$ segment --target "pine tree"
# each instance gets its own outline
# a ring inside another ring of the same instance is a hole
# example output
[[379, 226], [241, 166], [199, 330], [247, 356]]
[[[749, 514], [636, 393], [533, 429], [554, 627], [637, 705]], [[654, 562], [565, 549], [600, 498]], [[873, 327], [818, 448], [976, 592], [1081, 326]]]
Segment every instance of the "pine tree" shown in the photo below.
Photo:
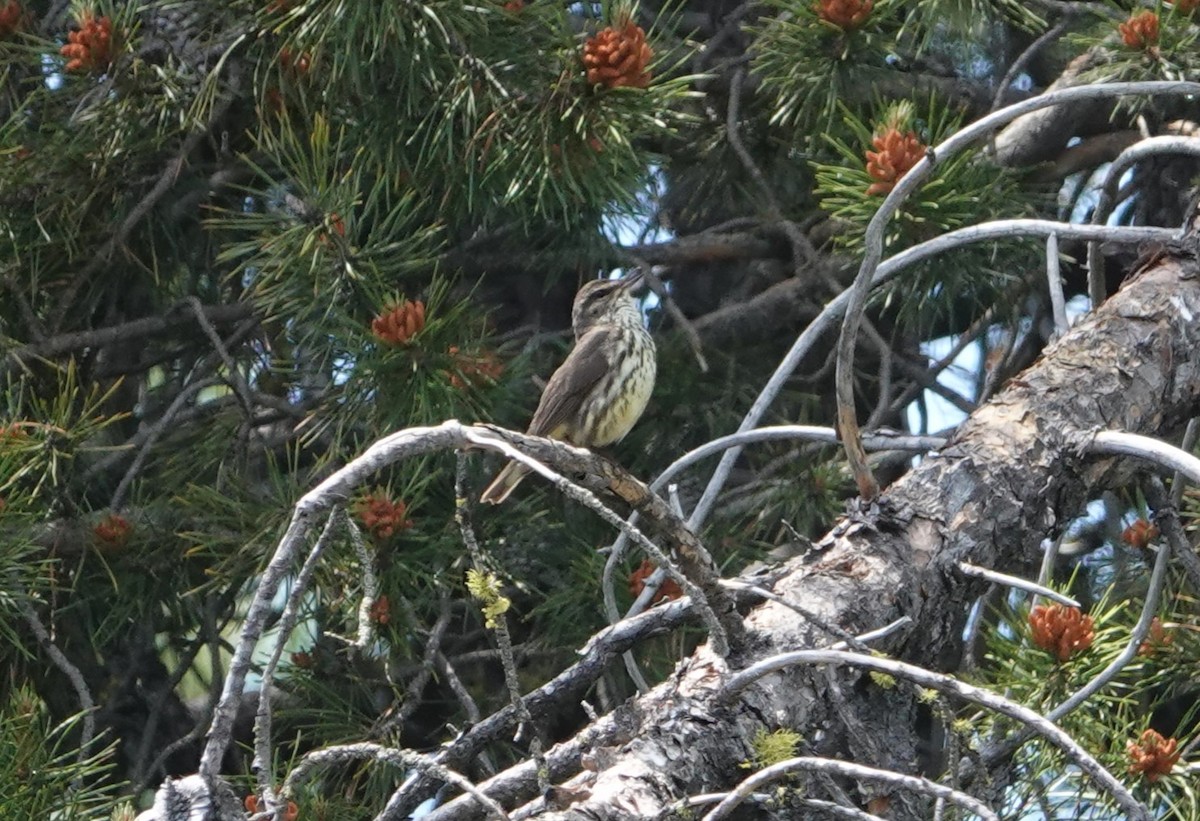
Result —
[[[1098, 306], [1130, 276], [1188, 262], [1186, 248], [1134, 227], [1177, 228], [1193, 217], [1197, 87], [1104, 97], [1106, 83], [1197, 80], [1195, 3], [1087, 4], [889, 0], [555, 4], [541, 0], [446, 2], [284, 0], [4, 3], [0, 4], [0, 313], [4, 368], [0, 422], [0, 656], [0, 816], [132, 819], [167, 777], [221, 774], [220, 817], [233, 805], [290, 818], [397, 818], [450, 797], [419, 750], [474, 782], [536, 760], [501, 799], [509, 807], [544, 793], [548, 807], [609, 800], [603, 791], [546, 790], [580, 769], [580, 760], [538, 757], [590, 725], [586, 767], [603, 772], [607, 737], [587, 713], [662, 706], [638, 690], [702, 668], [724, 627], [738, 663], [754, 660], [742, 617], [757, 601], [714, 584], [761, 563], [778, 568], [753, 584], [828, 574], [874, 584], [871, 567], [826, 561], [857, 537], [868, 555], [912, 512], [889, 508], [889, 488], [913, 466], [912, 449], [889, 447], [856, 468], [837, 441], [781, 433], [742, 451], [711, 511], [701, 509], [711, 461], [680, 474], [657, 507], [565, 454], [445, 420], [523, 430], [547, 377], [569, 349], [571, 297], [584, 281], [640, 270], [651, 285], [643, 309], [658, 346], [658, 385], [641, 423], [605, 456], [647, 483], [689, 451], [737, 429], [798, 336], [852, 283], [863, 258], [922, 253], [932, 239], [995, 219], [1101, 225], [1105, 243], [1015, 222], [912, 262], [869, 293], [848, 381], [839, 384], [835, 323], [792, 369], [756, 425], [828, 425], [849, 413], [864, 429], [950, 435], [994, 456], [972, 426], [942, 431], [1023, 381], [1026, 367], [1079, 368], [1079, 417], [1119, 404], [1102, 422], [1179, 443], [1200, 391], [1187, 354], [1108, 384], [1089, 371], [1142, 349], [1075, 355], [1045, 282], [1050, 257], [1075, 314]], [[916, 624], [872, 647], [915, 665], [946, 672], [1045, 715], [1124, 654], [1116, 676], [1059, 724], [1159, 817], [1200, 815], [1187, 767], [1196, 733], [1196, 564], [1186, 532], [1197, 512], [1195, 492], [1124, 469], [1092, 476], [1090, 463], [1049, 477], [1040, 509], [993, 525], [994, 541], [930, 564], [951, 575], [959, 560], [1037, 578], [1045, 543], [1064, 544], [1040, 575], [1070, 606], [957, 576], [943, 600], [894, 604]], [[762, 711], [756, 731], [716, 733], [729, 747], [671, 800], [724, 788], [798, 756], [822, 756], [915, 774], [983, 796], [1006, 817], [1121, 818], [1115, 798], [1082, 778], [1044, 737], [996, 752], [1015, 726], [997, 714], [878, 672], [809, 675], [802, 695], [835, 704], [827, 726], [799, 726]], [[550, 460], [624, 518], [635, 507], [659, 547], [679, 546], [681, 572], [645, 593], [661, 560], [635, 546], [610, 561], [614, 526], [547, 482], [531, 479], [502, 507], [477, 508], [478, 492], [501, 463], [498, 440]], [[930, 795], [844, 776], [795, 776], [764, 807], [776, 817], [821, 816], [823, 800], [894, 818], [931, 817]], [[845, 598], [801, 602], [769, 635], [800, 650], [881, 626], [845, 616]], [[1101, 90], [1015, 119], [944, 155], [941, 147], [1002, 106], [1033, 98], [1055, 83]], [[382, 436], [417, 429], [411, 453], [339, 480]], [[598, 633], [642, 595], [657, 604], [630, 639]], [[254, 647], [244, 693], [227, 687], [241, 646]], [[896, 189], [906, 196], [878, 239], [868, 226]], [[1146, 350], [1172, 335], [1121, 302], [1121, 317], [1147, 323]], [[677, 600], [702, 589], [716, 604], [708, 622]], [[515, 693], [540, 693], [527, 715], [499, 719]], [[1066, 454], [1069, 437], [1047, 422], [1046, 450]], [[924, 160], [933, 167], [917, 189], [900, 182]], [[969, 514], [938, 526], [975, 539]], [[234, 738], [224, 750], [206, 735], [225, 720]], [[1027, 449], [1028, 474], [1042, 476], [1041, 454]], [[282, 544], [296, 549], [293, 563], [274, 568]]]

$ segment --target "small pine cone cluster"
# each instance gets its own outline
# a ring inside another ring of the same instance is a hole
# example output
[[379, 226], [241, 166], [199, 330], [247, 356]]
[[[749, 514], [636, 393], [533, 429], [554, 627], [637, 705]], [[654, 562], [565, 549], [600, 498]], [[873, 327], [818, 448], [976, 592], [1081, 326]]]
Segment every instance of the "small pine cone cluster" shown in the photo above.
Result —
[[425, 305], [422, 301], [406, 301], [388, 309], [373, 319], [371, 327], [374, 336], [382, 342], [392, 345], [400, 345], [408, 342], [424, 328], [426, 320]]
[[370, 620], [375, 624], [386, 625], [390, 620], [390, 604], [387, 595], [381, 595], [375, 601], [370, 608], [369, 613]]
[[1163, 624], [1160, 617], [1154, 616], [1150, 625], [1146, 640], [1141, 643], [1137, 652], [1138, 656], [1148, 657], [1154, 655], [1158, 650], [1167, 648], [1173, 644], [1174, 636]]
[[1131, 775], [1143, 774], [1149, 782], [1156, 782], [1159, 777], [1170, 774], [1181, 755], [1175, 738], [1166, 739], [1154, 729], [1147, 729], [1141, 735], [1138, 741], [1127, 741], [1127, 753], [1130, 760], [1128, 771]]
[[0, 445], [9, 444], [21, 444], [26, 442], [29, 438], [29, 434], [20, 423], [15, 423], [6, 426], [0, 425]]
[[406, 504], [401, 500], [393, 501], [381, 492], [364, 496], [356, 506], [355, 512], [365, 528], [377, 540], [385, 540], [402, 531], [412, 527], [412, 523], [406, 516]]
[[132, 529], [131, 523], [122, 516], [115, 514], [110, 514], [93, 527], [93, 533], [97, 540], [98, 544], [102, 549], [119, 550], [127, 545]]
[[888, 194], [903, 175], [925, 156], [926, 147], [913, 131], [902, 131], [893, 125], [873, 138], [872, 144], [876, 151], [865, 151], [867, 173], [875, 182], [869, 185], [866, 192], [868, 196]]
[[1128, 20], [1118, 25], [1118, 29], [1123, 43], [1131, 49], [1144, 50], [1149, 50], [1157, 46], [1159, 39], [1159, 17], [1154, 11], [1144, 10], [1131, 15]]
[[1073, 656], [1090, 649], [1094, 640], [1094, 622], [1091, 616], [1083, 614], [1079, 608], [1068, 607], [1055, 603], [1034, 607], [1029, 616], [1032, 640], [1036, 646], [1054, 655], [1059, 662], [1066, 662]]
[[505, 369], [504, 365], [493, 352], [488, 351], [472, 354], [461, 351], [459, 346], [450, 346], [447, 352], [455, 365], [447, 374], [451, 385], [460, 391], [470, 386], [476, 386], [495, 382], [501, 377]]
[[345, 220], [336, 212], [331, 212], [328, 216], [325, 222], [325, 226], [318, 235], [319, 239], [323, 246], [327, 247], [332, 247], [334, 243], [333, 236], [335, 235], [340, 238], [345, 238], [346, 234]]
[[654, 53], [646, 42], [644, 30], [630, 19], [621, 24], [607, 27], [588, 39], [584, 44], [582, 57], [589, 85], [600, 85], [610, 88], [625, 87], [646, 88], [652, 79], [648, 68]]
[[278, 59], [280, 67], [287, 73], [297, 77], [307, 74], [311, 67], [312, 59], [309, 52], [295, 52], [290, 48], [285, 46], [279, 50]]
[[1139, 518], [1125, 529], [1122, 534], [1122, 540], [1132, 547], [1139, 549], [1146, 549], [1150, 543], [1158, 537], [1160, 532], [1157, 526], [1143, 518]]
[[85, 11], [78, 20], [78, 30], [69, 32], [67, 44], [61, 47], [60, 54], [69, 59], [65, 66], [66, 71], [104, 72], [112, 62], [112, 21], [107, 17], [95, 18], [91, 11]]
[[[640, 596], [645, 587], [645, 581], [655, 570], [655, 566], [650, 560], [646, 559], [631, 574], [629, 580], [629, 588], [631, 596], [636, 599]], [[651, 604], [657, 604], [661, 601], [676, 600], [682, 597], [682, 591], [679, 585], [672, 579], [668, 578], [663, 580]]]
[[814, 10], [822, 20], [844, 31], [851, 31], [859, 28], [868, 20], [873, 10], [873, 0], [819, 0], [813, 6]]
[[[292, 801], [288, 801], [283, 815], [284, 821], [296, 821], [299, 815], [299, 810], [297, 805]], [[259, 812], [259, 800], [257, 796], [252, 794], [247, 796], [244, 800], [244, 806], [249, 813], [253, 814]]]
[[0, 40], [9, 37], [21, 28], [26, 18], [25, 10], [17, 0], [8, 0], [0, 9]]

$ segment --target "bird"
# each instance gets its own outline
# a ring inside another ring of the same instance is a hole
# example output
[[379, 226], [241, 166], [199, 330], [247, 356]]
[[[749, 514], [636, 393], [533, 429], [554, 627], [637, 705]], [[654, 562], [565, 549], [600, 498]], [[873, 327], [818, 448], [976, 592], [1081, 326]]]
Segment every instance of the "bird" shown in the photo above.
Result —
[[[629, 432], [644, 411], [652, 393], [656, 374], [656, 348], [632, 293], [642, 280], [640, 272], [623, 278], [590, 281], [579, 289], [573, 304], [572, 321], [575, 343], [570, 353], [548, 381], [526, 432], [530, 435], [551, 438], [584, 448], [603, 447], [618, 442]], [[501, 470], [480, 496], [481, 501], [493, 504], [504, 502], [530, 469], [513, 461]]]

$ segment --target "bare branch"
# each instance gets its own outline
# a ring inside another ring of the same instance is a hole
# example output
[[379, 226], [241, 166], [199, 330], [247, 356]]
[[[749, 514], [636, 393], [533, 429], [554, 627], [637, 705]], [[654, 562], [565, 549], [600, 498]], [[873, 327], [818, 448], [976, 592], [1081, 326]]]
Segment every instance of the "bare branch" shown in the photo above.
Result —
[[[90, 746], [95, 737], [95, 702], [79, 668], [71, 662], [57, 646], [24, 591], [19, 589], [16, 598], [16, 604], [23, 618], [52, 664], [66, 676], [75, 692], [82, 712], [82, 726], [77, 761], [84, 762], [90, 754]], [[82, 783], [76, 778], [75, 784]]]
[[1095, 455], [1119, 455], [1132, 456], [1152, 462], [1165, 470], [1176, 471], [1195, 483], [1200, 484], [1200, 459], [1181, 449], [1155, 438], [1127, 432], [1107, 430], [1097, 432], [1086, 447], [1087, 451]]
[[959, 562], [958, 567], [964, 574], [983, 578], [994, 583], [1023, 590], [1052, 599], [1067, 606], [1079, 608], [1080, 604], [1073, 599], [1041, 584], [1007, 574], [1002, 573], [965, 562]]
[[1056, 337], [1066, 333], [1069, 328], [1064, 297], [1060, 267], [1058, 240], [1057, 234], [1052, 233], [1046, 240], [1046, 269], [1048, 285], [1054, 320]]
[[274, 675], [286, 644], [298, 620], [305, 593], [325, 550], [331, 542], [339, 521], [345, 514], [340, 508], [335, 508], [330, 514], [320, 535], [293, 582], [278, 626], [276, 642], [271, 654], [261, 673], [261, 682], [254, 726], [254, 768], [257, 774], [258, 787], [268, 809], [274, 808], [276, 801], [273, 781], [274, 773], [271, 734], [272, 712], [272, 691]]

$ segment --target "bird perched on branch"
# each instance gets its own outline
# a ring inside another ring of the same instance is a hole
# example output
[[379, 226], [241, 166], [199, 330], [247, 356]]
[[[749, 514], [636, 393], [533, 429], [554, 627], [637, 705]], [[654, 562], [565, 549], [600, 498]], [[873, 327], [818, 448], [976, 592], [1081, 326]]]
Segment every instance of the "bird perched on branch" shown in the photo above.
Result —
[[[568, 357], [549, 379], [526, 433], [559, 440], [581, 447], [602, 447], [617, 442], [627, 434], [644, 411], [652, 391], [656, 373], [656, 350], [631, 291], [642, 281], [640, 273], [618, 280], [599, 280], [586, 283], [576, 295], [572, 315], [575, 344]], [[497, 505], [507, 498], [530, 469], [514, 461], [503, 468], [481, 495], [481, 501]]]

